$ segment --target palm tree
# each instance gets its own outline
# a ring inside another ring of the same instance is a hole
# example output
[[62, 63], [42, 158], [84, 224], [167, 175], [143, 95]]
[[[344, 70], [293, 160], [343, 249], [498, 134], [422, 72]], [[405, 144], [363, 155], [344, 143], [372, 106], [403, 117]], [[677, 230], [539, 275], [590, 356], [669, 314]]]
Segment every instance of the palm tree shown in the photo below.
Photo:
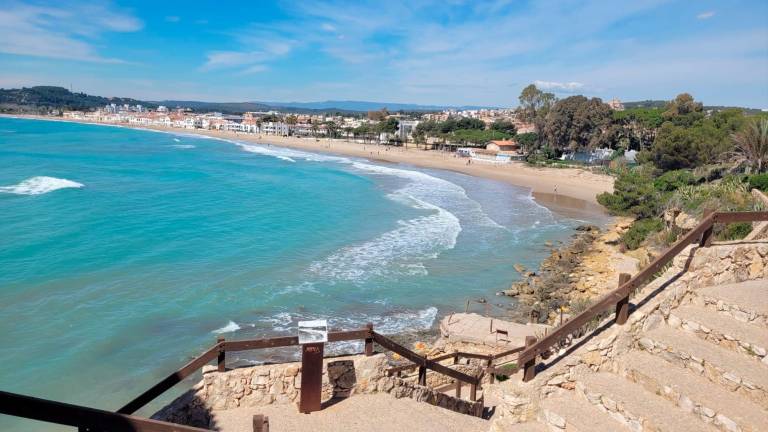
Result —
[[741, 131], [732, 135], [732, 139], [736, 147], [735, 158], [736, 162], [740, 164], [747, 164], [748, 174], [753, 168], [757, 174], [768, 168], [768, 119], [754, 120]]

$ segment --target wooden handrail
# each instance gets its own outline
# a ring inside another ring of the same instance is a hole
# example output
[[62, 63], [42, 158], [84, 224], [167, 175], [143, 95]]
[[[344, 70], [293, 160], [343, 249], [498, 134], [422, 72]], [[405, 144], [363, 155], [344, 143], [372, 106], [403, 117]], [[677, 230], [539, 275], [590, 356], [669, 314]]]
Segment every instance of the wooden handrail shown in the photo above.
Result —
[[105, 432], [203, 432], [208, 430], [199, 428], [149, 419], [87, 407], [37, 398], [29, 396], [0, 391], [0, 413], [40, 421], [75, 427], [82, 431]]
[[[216, 344], [178, 370], [172, 373], [164, 379], [134, 399], [116, 412], [124, 414], [131, 414], [137, 411], [187, 377], [191, 375], [215, 358], [218, 358], [220, 369], [223, 369], [224, 361], [224, 356], [227, 351], [233, 352], [257, 349], [284, 347], [300, 345], [297, 336], [230, 341], [221, 340]], [[328, 341], [332, 342], [365, 339], [370, 336], [371, 331], [367, 328], [359, 330], [328, 332]]]
[[421, 368], [426, 368], [464, 382], [475, 385], [479, 385], [480, 381], [477, 377], [471, 376], [455, 370], [420, 355], [408, 349], [386, 337], [374, 331], [373, 336], [374, 341], [383, 347], [400, 355], [416, 364]]
[[601, 297], [597, 302], [570, 319], [536, 342], [524, 349], [518, 356], [518, 364], [524, 364], [524, 382], [532, 379], [535, 375], [535, 358], [547, 352], [570, 334], [576, 331], [597, 317], [603, 312], [628, 298], [630, 294], [662, 269], [690, 244], [698, 241], [703, 247], [711, 242], [712, 228], [715, 223], [725, 223], [759, 221], [768, 220], [768, 212], [728, 212], [710, 213], [705, 216], [699, 224], [668, 248], [645, 268], [614, 290]]

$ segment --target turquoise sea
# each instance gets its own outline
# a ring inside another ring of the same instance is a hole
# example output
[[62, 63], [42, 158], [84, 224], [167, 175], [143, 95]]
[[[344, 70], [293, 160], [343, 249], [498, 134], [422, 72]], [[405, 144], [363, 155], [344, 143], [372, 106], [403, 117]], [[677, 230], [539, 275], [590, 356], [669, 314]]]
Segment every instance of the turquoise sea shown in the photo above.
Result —
[[[534, 267], [549, 253], [545, 241], [566, 240], [580, 221], [563, 218], [536, 203], [526, 189], [454, 173], [290, 150], [271, 146], [96, 125], [0, 118], [0, 364], [0, 389], [114, 410], [212, 344], [218, 335], [233, 338], [294, 334], [297, 320], [327, 318], [333, 328], [359, 328], [370, 320], [379, 331], [390, 333], [431, 328], [440, 316], [463, 308], [466, 298], [491, 297], [518, 277], [512, 263]], [[37, 426], [0, 416], [0, 430], [34, 430]], [[242, 352], [228, 358], [241, 364], [270, 358]], [[149, 415], [158, 403], [141, 413]]]

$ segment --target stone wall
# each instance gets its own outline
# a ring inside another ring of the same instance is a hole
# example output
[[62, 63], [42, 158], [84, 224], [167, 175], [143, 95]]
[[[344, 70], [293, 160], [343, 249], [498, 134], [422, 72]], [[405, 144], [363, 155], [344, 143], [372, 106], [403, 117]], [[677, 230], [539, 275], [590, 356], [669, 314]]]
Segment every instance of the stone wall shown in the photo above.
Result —
[[[674, 259], [670, 267], [658, 278], [647, 284], [631, 302], [635, 303], [657, 290], [659, 294], [652, 297], [631, 314], [627, 323], [623, 326], [614, 325], [612, 313], [598, 326], [604, 330], [592, 339], [584, 339], [571, 341], [576, 343], [584, 341], [580, 346], [564, 347], [548, 360], [552, 365], [530, 382], [501, 383], [488, 389], [502, 402], [498, 405], [492, 430], [504, 430], [511, 424], [535, 420], [539, 417], [541, 400], [554, 393], [576, 389], [576, 378], [581, 369], [588, 368], [594, 371], [606, 370], [613, 372], [621, 372], [616, 357], [634, 348], [652, 351], [662, 349], [676, 355], [669, 347], [658, 346], [642, 335], [666, 321], [671, 325], [680, 325], [671, 311], [696, 293], [696, 288], [768, 278], [768, 241], [762, 240], [749, 243], [729, 242], [719, 243], [707, 248], [690, 245]], [[754, 384], [747, 383], [740, 377], [709, 371], [715, 376], [720, 376], [743, 388], [743, 393], [760, 402], [768, 401], [768, 389], [757, 388]], [[685, 364], [693, 371], [703, 373], [706, 366], [689, 361]], [[680, 362], [691, 359], [685, 353], [680, 353]], [[759, 356], [763, 352], [757, 349], [755, 354]]]
[[[285, 404], [298, 403], [301, 384], [301, 363], [296, 362], [234, 369], [219, 373], [212, 365], [203, 368], [203, 379], [190, 390], [154, 415], [155, 419], [201, 427], [210, 427], [212, 410], [224, 410], [242, 407], [256, 407], [274, 404]], [[382, 353], [368, 357], [361, 355], [325, 359], [322, 380], [322, 399], [327, 400], [333, 397], [348, 397], [361, 393], [389, 393], [398, 398], [406, 397], [462, 413], [478, 416], [482, 414], [483, 403], [481, 398], [475, 402], [454, 397], [417, 384], [415, 378], [386, 377], [385, 371], [388, 367], [386, 358]], [[428, 385], [438, 387], [449, 383], [453, 380], [431, 371], [428, 375]], [[466, 373], [476, 374], [479, 370], [473, 365], [456, 365], [451, 367]], [[469, 386], [464, 386], [465, 395], [469, 395]]]

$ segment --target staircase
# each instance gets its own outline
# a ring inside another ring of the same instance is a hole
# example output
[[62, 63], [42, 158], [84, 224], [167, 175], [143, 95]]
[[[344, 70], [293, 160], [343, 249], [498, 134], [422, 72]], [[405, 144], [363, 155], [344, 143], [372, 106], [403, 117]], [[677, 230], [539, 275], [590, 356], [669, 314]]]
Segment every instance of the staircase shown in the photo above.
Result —
[[[518, 381], [498, 385], [489, 391], [504, 395], [515, 402], [508, 403], [505, 420], [494, 421], [491, 430], [496, 431], [539, 430], [546, 431], [742, 431], [747, 432], [768, 431], [768, 279], [764, 278], [741, 282], [700, 287], [698, 283], [701, 279], [694, 275], [670, 285], [655, 299], [639, 306], [625, 326], [609, 325], [574, 351], [563, 352], [530, 383]], [[635, 298], [641, 299], [648, 288]]]

